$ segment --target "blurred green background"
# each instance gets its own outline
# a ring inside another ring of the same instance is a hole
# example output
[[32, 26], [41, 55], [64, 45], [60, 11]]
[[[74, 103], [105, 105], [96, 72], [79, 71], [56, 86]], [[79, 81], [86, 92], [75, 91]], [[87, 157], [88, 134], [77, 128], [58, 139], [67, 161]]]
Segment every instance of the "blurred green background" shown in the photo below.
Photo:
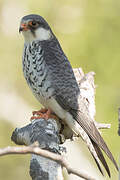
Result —
[[[22, 126], [26, 123], [28, 123], [31, 115], [31, 110], [39, 109], [40, 105], [33, 96], [24, 79], [22, 71], [22, 59], [21, 61], [23, 46], [23, 37], [18, 32], [20, 19], [25, 15], [33, 13], [42, 15], [49, 23], [60, 42], [62, 47], [70, 61], [73, 67], [82, 67], [84, 72], [94, 71], [96, 73], [95, 82], [98, 86], [96, 92], [96, 120], [100, 122], [111, 123], [112, 126], [110, 130], [103, 131], [102, 135], [113, 153], [118, 163], [119, 156], [120, 142], [117, 132], [118, 126], [118, 117], [117, 112], [120, 105], [120, 1], [118, 0], [72, 0], [59, 0], [61, 1], [53, 0], [25, 0], [18, 1], [16, 0], [0, 0], [0, 147], [3, 147], [14, 144], [10, 140], [11, 133], [16, 126]], [[25, 156], [23, 155], [16, 156], [5, 156], [0, 158], [0, 180], [19, 180], [23, 179], [26, 180], [30, 179], [29, 174], [29, 163], [30, 155]], [[107, 162], [110, 164], [112, 180], [118, 179], [118, 174], [110, 161]], [[97, 169], [96, 164], [95, 167]]]

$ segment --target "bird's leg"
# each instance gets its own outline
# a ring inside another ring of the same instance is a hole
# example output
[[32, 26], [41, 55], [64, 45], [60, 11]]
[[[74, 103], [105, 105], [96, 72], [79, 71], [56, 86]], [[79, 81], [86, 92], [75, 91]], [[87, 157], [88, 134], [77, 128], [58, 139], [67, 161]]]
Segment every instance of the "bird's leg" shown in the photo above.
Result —
[[51, 109], [42, 108], [38, 111], [33, 111], [32, 113], [33, 115], [30, 120], [37, 119], [38, 119], [42, 118], [47, 120], [51, 118], [54, 119], [58, 120], [58, 118], [55, 114], [55, 113], [50, 110]]
[[33, 116], [36, 115], [40, 115], [47, 112], [49, 110], [45, 108], [41, 108], [40, 110], [36, 111], [34, 111], [32, 112]]

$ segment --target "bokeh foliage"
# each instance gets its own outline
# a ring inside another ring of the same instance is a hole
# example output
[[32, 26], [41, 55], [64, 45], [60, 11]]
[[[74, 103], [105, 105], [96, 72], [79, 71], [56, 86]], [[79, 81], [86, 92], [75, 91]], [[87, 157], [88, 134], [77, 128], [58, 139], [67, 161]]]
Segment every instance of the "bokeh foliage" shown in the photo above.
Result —
[[[112, 124], [111, 130], [103, 131], [103, 136], [115, 157], [118, 160], [120, 145], [117, 133], [118, 124], [117, 119], [117, 110], [120, 105], [120, 50], [120, 1], [116, 0], [90, 0], [92, 1], [86, 0], [68, 0], [64, 1], [48, 0], [45, 1], [41, 0], [34, 1], [30, 0], [17, 2], [17, 0], [11, 1], [13, 5], [13, 9], [9, 9], [9, 11], [5, 11], [5, 7], [9, 5], [9, 1], [0, 0], [0, 18], [1, 22], [0, 27], [0, 82], [8, 82], [9, 85], [14, 87], [14, 90], [30, 104], [35, 109], [40, 107], [39, 103], [35, 99], [32, 95], [26, 84], [22, 74], [21, 59], [23, 44], [23, 37], [18, 35], [19, 22], [21, 17], [27, 14], [34, 13], [39, 14], [46, 18], [59, 40], [63, 48], [73, 67], [82, 67], [85, 72], [93, 71], [96, 73], [95, 82], [98, 85], [96, 91], [96, 121], [110, 123]], [[0, 179], [11, 180], [20, 179], [29, 180], [28, 169], [28, 158], [24, 156], [7, 156], [0, 159]], [[6, 120], [1, 118], [0, 127], [0, 146], [3, 147], [11, 144], [10, 139], [10, 135], [12, 131], [12, 125], [6, 122]], [[117, 179], [117, 174], [111, 162], [109, 161], [112, 172], [112, 179]], [[14, 18], [17, 18], [18, 24], [16, 24], [16, 29], [11, 33], [14, 22]], [[12, 11], [14, 8], [19, 8], [21, 13], [17, 14], [17, 9], [16, 10], [14, 16], [12, 16]], [[6, 32], [3, 26], [5, 25], [4, 20], [6, 20]], [[6, 13], [8, 18], [4, 18]], [[8, 20], [9, 26], [7, 26], [7, 22]], [[2, 102], [0, 102], [0, 106], [2, 106]]]

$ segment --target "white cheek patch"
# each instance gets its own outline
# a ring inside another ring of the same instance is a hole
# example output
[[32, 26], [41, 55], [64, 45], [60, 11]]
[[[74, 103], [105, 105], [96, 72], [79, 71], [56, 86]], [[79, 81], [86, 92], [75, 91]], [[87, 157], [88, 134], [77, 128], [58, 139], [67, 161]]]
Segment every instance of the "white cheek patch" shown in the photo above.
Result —
[[31, 32], [32, 31], [28, 30], [26, 31], [22, 31], [22, 33], [24, 37], [26, 43], [33, 42], [31, 41], [35, 40], [35, 38]]
[[35, 36], [37, 40], [42, 40], [40, 41], [45, 40], [46, 40], [50, 39], [51, 35], [51, 32], [50, 31], [40, 27], [41, 28], [38, 28], [35, 32]]
[[22, 32], [25, 39], [25, 42], [28, 43], [29, 43], [35, 40], [41, 40], [39, 41], [47, 40], [51, 38], [51, 32], [50, 31], [40, 27], [41, 28], [39, 28], [35, 31], [35, 35], [34, 36], [30, 30], [24, 31]]

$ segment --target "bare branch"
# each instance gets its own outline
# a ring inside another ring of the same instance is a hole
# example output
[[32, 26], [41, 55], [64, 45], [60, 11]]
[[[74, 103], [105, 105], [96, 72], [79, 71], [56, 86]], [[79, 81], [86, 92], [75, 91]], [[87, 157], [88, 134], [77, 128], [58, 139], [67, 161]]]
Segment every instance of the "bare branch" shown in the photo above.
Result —
[[95, 178], [91, 177], [91, 176], [84, 172], [80, 172], [77, 170], [71, 167], [65, 159], [64, 156], [53, 153], [46, 150], [44, 150], [40, 148], [33, 145], [29, 146], [15, 147], [10, 147], [10, 146], [5, 148], [1, 148], [0, 151], [0, 156], [12, 154], [29, 154], [34, 153], [32, 154], [40, 155], [44, 157], [55, 161], [59, 163], [64, 167], [66, 168], [69, 174], [73, 174], [83, 178], [87, 180], [95, 180]]
[[109, 129], [111, 126], [111, 124], [99, 123], [95, 121], [95, 126], [96, 124], [97, 129]]

